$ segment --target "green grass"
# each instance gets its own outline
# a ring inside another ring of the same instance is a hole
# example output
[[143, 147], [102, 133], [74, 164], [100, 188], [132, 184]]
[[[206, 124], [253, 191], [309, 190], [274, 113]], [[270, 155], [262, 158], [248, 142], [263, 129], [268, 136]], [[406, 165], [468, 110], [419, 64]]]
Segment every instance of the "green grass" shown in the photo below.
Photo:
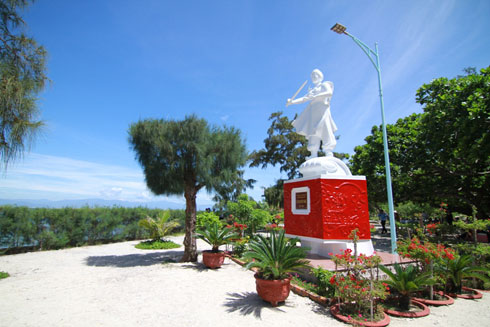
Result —
[[10, 276], [7, 272], [0, 271], [0, 279], [6, 278]]
[[134, 246], [138, 249], [148, 250], [167, 249], [172, 249], [181, 247], [182, 246], [171, 241], [155, 241], [149, 240], [151, 241], [144, 241]]

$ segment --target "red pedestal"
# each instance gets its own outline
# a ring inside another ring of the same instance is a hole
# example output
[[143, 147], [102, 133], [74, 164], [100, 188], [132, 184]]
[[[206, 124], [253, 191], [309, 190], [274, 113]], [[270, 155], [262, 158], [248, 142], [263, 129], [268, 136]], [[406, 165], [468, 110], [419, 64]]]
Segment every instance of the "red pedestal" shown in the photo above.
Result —
[[359, 228], [358, 236], [361, 241], [371, 239], [370, 230], [366, 180], [364, 176], [344, 176], [334, 177], [321, 175], [313, 178], [303, 178], [284, 182], [284, 209], [286, 234], [321, 240], [339, 240], [350, 241], [349, 235], [353, 229]]

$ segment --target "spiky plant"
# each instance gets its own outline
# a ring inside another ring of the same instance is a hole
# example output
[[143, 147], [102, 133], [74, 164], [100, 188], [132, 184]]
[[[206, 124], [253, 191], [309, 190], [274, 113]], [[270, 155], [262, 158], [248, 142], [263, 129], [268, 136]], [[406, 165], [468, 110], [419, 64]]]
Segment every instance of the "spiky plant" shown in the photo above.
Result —
[[309, 261], [305, 260], [306, 249], [298, 247], [285, 237], [284, 230], [279, 231], [272, 231], [269, 239], [259, 234], [256, 238], [249, 243], [250, 250], [244, 254], [245, 258], [252, 261], [247, 264], [246, 268], [257, 267], [260, 278], [272, 280], [277, 280], [287, 278], [289, 273], [298, 271], [302, 268], [308, 267]]
[[157, 241], [167, 236], [176, 228], [181, 225], [176, 221], [169, 221], [170, 217], [170, 210], [165, 210], [158, 215], [156, 219], [148, 216], [146, 218], [142, 219], [138, 222], [138, 226], [148, 230], [150, 234], [150, 238], [155, 241]]
[[212, 252], [219, 252], [219, 246], [229, 243], [231, 239], [238, 237], [231, 229], [225, 227], [221, 227], [216, 223], [212, 223], [214, 224], [207, 225], [202, 228], [198, 229], [196, 237], [203, 240], [212, 246]]
[[481, 280], [485, 282], [490, 282], [490, 279], [485, 275], [489, 273], [488, 268], [475, 266], [473, 264], [473, 257], [469, 255], [464, 255], [456, 257], [452, 260], [446, 259], [444, 265], [440, 269], [447, 282], [446, 286], [449, 292], [461, 294], [462, 290], [462, 283], [463, 279], [468, 278], [476, 278]]
[[423, 287], [435, 284], [435, 280], [430, 276], [430, 272], [419, 272], [414, 265], [410, 265], [404, 268], [396, 262], [394, 265], [394, 273], [388, 267], [381, 265], [378, 267], [390, 278], [385, 281], [391, 288], [397, 290], [400, 295], [398, 299], [398, 306], [404, 310], [409, 310], [409, 306], [412, 293], [421, 290]]

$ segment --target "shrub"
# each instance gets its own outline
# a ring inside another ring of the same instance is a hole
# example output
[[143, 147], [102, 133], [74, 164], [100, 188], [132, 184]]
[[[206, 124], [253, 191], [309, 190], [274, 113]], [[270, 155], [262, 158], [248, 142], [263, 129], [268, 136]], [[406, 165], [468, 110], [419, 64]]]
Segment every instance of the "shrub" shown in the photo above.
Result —
[[317, 293], [320, 295], [327, 297], [333, 297], [335, 294], [335, 288], [330, 282], [331, 278], [335, 275], [335, 272], [324, 269], [320, 267], [319, 267], [312, 269], [312, 271], [317, 280]]
[[7, 272], [0, 271], [0, 279], [6, 278], [10, 276]]
[[222, 224], [220, 220], [218, 215], [217, 215], [213, 212], [207, 212], [205, 211], [198, 214], [197, 213], [196, 220], [197, 218], [196, 224], [198, 228], [202, 228], [206, 226], [210, 226], [214, 224], [217, 224], [221, 228]]
[[178, 248], [182, 246], [171, 241], [154, 240], [150, 240], [148, 241], [141, 242], [138, 244], [134, 246], [138, 249], [147, 250], [158, 250], [162, 249], [162, 250]]

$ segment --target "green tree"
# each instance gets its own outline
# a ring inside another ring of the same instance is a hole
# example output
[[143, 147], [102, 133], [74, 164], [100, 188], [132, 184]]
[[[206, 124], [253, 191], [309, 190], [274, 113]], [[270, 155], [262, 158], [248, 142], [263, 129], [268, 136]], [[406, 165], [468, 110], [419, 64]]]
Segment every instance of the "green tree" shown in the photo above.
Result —
[[284, 191], [283, 187], [284, 183], [284, 180], [280, 179], [276, 180], [276, 184], [266, 188], [264, 188], [264, 194], [265, 202], [271, 207], [276, 209], [283, 208], [284, 208]]
[[[490, 129], [490, 67], [481, 70], [479, 74], [466, 70], [470, 74], [452, 79], [442, 78], [435, 79], [429, 84], [423, 85], [417, 92], [417, 102], [423, 105], [424, 112], [406, 117], [387, 127], [394, 198], [396, 202], [401, 201], [430, 202], [434, 207], [443, 202], [447, 203], [451, 210], [471, 215], [473, 206], [477, 208], [479, 217], [490, 217]], [[355, 148], [355, 154], [351, 159], [352, 173], [367, 176], [370, 201], [385, 202], [386, 192], [381, 128], [376, 126], [372, 130], [372, 134], [365, 138], [366, 144]]]
[[474, 69], [465, 69], [466, 75], [451, 79], [445, 78], [438, 78], [428, 84], [424, 84], [417, 92], [416, 99], [423, 107], [424, 113], [421, 119], [421, 128], [420, 143], [424, 145], [424, 150], [426, 155], [419, 157], [418, 166], [424, 167], [425, 174], [433, 177], [427, 180], [429, 189], [435, 190], [446, 199], [448, 203], [454, 207], [465, 206], [465, 213], [471, 214], [471, 205], [477, 208], [479, 217], [490, 217], [490, 211], [490, 67], [482, 69], [477, 74]]
[[37, 44], [35, 40], [24, 34], [25, 24], [18, 12], [28, 6], [29, 0], [1, 0], [0, 5], [0, 146], [1, 168], [6, 169], [9, 163], [21, 156], [30, 146], [34, 138], [44, 123], [38, 119], [37, 94], [43, 90], [47, 80], [45, 63], [46, 55], [45, 49]]
[[307, 148], [307, 141], [305, 137], [295, 132], [291, 121], [281, 112], [274, 112], [269, 118], [272, 122], [267, 132], [268, 136], [264, 141], [265, 148], [258, 151], [253, 151], [250, 155], [250, 167], [260, 167], [265, 168], [269, 165], [280, 165], [280, 171], [287, 173], [289, 180], [300, 176], [298, 169], [301, 164], [306, 161], [306, 157], [310, 154]]
[[232, 178], [230, 183], [223, 184], [219, 186], [215, 189], [216, 193], [212, 200], [215, 201], [214, 209], [222, 210], [225, 208], [228, 201], [236, 201], [239, 196], [248, 188], [252, 188], [256, 181], [257, 180], [251, 179], [244, 179], [244, 170], [240, 170], [235, 171], [235, 176]]
[[[421, 155], [418, 136], [420, 128], [420, 114], [413, 114], [409, 116], [399, 120], [394, 124], [387, 124], [388, 143], [390, 158], [390, 165], [392, 178], [393, 194], [395, 202], [422, 199], [426, 200], [426, 193], [424, 188], [419, 189], [415, 186], [423, 183], [426, 177], [423, 171], [414, 165], [416, 157]], [[366, 144], [354, 148], [355, 153], [351, 158], [351, 170], [354, 175], [363, 175], [367, 177], [368, 192], [370, 203], [377, 205], [386, 201], [386, 180], [384, 158], [383, 154], [384, 150], [381, 126], [373, 126], [371, 134], [365, 138]]]
[[205, 120], [199, 119], [195, 116], [188, 116], [183, 121], [165, 120], [143, 120], [131, 125], [129, 131], [129, 141], [136, 154], [137, 159], [143, 168], [147, 186], [155, 195], [184, 195], [186, 203], [185, 237], [184, 242], [185, 250], [182, 262], [197, 262], [197, 254], [196, 241], [194, 236], [196, 225], [196, 198], [198, 191], [204, 188], [210, 192], [223, 185], [232, 182], [238, 169], [245, 164], [247, 153], [239, 131], [233, 128], [226, 128], [210, 127]]

